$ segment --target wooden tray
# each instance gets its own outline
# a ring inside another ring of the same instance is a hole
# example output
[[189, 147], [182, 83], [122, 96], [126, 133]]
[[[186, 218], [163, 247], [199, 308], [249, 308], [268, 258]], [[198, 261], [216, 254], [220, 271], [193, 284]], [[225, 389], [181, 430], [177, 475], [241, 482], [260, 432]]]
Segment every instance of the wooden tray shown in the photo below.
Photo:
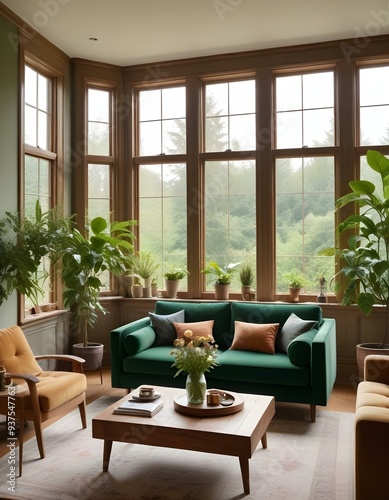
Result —
[[226, 392], [226, 394], [233, 396], [235, 399], [234, 403], [230, 406], [214, 405], [207, 405], [206, 400], [201, 404], [196, 405], [192, 404], [188, 404], [186, 394], [179, 394], [173, 398], [174, 408], [176, 411], [193, 416], [206, 417], [215, 417], [232, 414], [241, 411], [244, 405], [244, 400], [239, 394], [235, 393]]

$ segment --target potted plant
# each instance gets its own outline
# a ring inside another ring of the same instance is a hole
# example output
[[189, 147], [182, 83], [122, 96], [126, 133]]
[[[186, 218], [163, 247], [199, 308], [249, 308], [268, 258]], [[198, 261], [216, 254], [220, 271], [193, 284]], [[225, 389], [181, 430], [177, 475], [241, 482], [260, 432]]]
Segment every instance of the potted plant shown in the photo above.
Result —
[[354, 232], [348, 240], [348, 248], [338, 250], [342, 266], [336, 276], [342, 275], [344, 282], [336, 285], [338, 291], [343, 284], [343, 292], [342, 305], [350, 305], [356, 303], [363, 314], [369, 315], [376, 303], [385, 308], [385, 326], [380, 343], [374, 343], [358, 344], [357, 349], [357, 359], [359, 366], [360, 377], [363, 378], [363, 366], [365, 355], [378, 352], [389, 354], [389, 159], [377, 151], [369, 150], [367, 154], [367, 162], [370, 168], [379, 175], [380, 182], [377, 186], [370, 181], [364, 180], [356, 180], [349, 183], [351, 192], [339, 198], [336, 202], [337, 210], [353, 202], [361, 211], [357, 214], [349, 216], [338, 225], [339, 235], [350, 230]]
[[202, 273], [207, 274], [211, 274], [215, 275], [216, 279], [214, 283], [215, 289], [215, 296], [216, 300], [228, 300], [229, 296], [230, 286], [235, 269], [240, 263], [233, 263], [229, 264], [223, 268], [219, 266], [219, 264], [213, 261], [211, 261], [206, 268], [201, 271]]
[[143, 297], [151, 297], [151, 284], [152, 276], [159, 267], [159, 263], [155, 259], [151, 252], [139, 252], [134, 258], [134, 264], [133, 266], [134, 276], [138, 277], [144, 280]]
[[[73, 345], [73, 352], [87, 361], [83, 368], [93, 370], [101, 367], [103, 348], [102, 344], [96, 344], [88, 342], [88, 327], [93, 327], [97, 319], [97, 315], [99, 311], [105, 315], [106, 311], [99, 301], [99, 293], [103, 289], [105, 272], [111, 272], [117, 275], [124, 275], [132, 265], [134, 236], [130, 228], [134, 225], [135, 221], [128, 221], [108, 223], [103, 217], [95, 217], [86, 228], [85, 236], [75, 227], [70, 231], [63, 251], [61, 276], [65, 287], [64, 294], [64, 304], [70, 311], [79, 336], [83, 342]], [[87, 353], [94, 351], [91, 356]]]
[[244, 263], [239, 270], [239, 277], [241, 282], [241, 286], [242, 296], [243, 300], [250, 300], [250, 290], [255, 278], [255, 275], [251, 264], [247, 263]]
[[158, 282], [156, 278], [153, 278], [151, 282], [151, 296], [154, 297], [158, 297]]
[[304, 277], [299, 272], [295, 271], [291, 271], [285, 274], [285, 278], [287, 281], [287, 286], [288, 286], [291, 299], [294, 303], [299, 301], [299, 297], [300, 291], [304, 284]]
[[135, 298], [141, 298], [143, 292], [141, 283], [139, 283], [139, 279], [136, 277], [135, 276], [134, 281], [131, 287], [132, 297]]
[[171, 298], [176, 298], [179, 286], [179, 281], [189, 274], [188, 271], [180, 267], [174, 265], [170, 265], [164, 274], [165, 282], [165, 293], [166, 297]]
[[68, 234], [70, 219], [63, 218], [57, 206], [44, 213], [38, 200], [35, 206], [34, 217], [24, 217], [19, 213], [6, 212], [6, 216], [0, 220], [0, 305], [15, 290], [26, 296], [32, 304], [34, 312], [40, 312], [40, 305], [43, 295], [42, 284], [44, 280], [51, 276], [53, 267], [61, 255], [60, 249]]

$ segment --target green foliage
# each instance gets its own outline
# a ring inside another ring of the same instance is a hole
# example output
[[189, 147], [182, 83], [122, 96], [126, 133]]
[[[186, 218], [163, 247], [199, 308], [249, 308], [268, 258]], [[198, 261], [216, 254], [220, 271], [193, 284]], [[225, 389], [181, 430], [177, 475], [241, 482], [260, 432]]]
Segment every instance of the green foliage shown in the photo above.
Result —
[[151, 252], [140, 252], [134, 256], [133, 261], [133, 267], [134, 275], [143, 279], [150, 278], [155, 272], [159, 266]]
[[[0, 220], [0, 306], [15, 289], [30, 299], [34, 305], [38, 305], [39, 301], [43, 294], [41, 283], [50, 276], [54, 265], [59, 259], [61, 255], [60, 249], [67, 237], [70, 225], [70, 219], [64, 219], [61, 215], [58, 207], [42, 213], [41, 204], [37, 200], [33, 217], [25, 217], [20, 213], [14, 213], [6, 212], [6, 216]], [[45, 269], [43, 265], [45, 256], [49, 259], [49, 269]]]
[[248, 263], [244, 263], [240, 269], [239, 272], [239, 276], [242, 286], [252, 286], [253, 283], [255, 278], [255, 274], [253, 270], [253, 267]]
[[208, 274], [215, 274], [216, 278], [215, 284], [231, 284], [232, 276], [235, 269], [240, 263], [229, 264], [223, 268], [218, 265], [217, 262], [210, 262], [206, 268], [201, 271], [201, 273]]
[[301, 289], [303, 287], [304, 283], [304, 276], [296, 271], [291, 271], [287, 273], [285, 273], [285, 279], [287, 280], [287, 284], [289, 288], [297, 289]]
[[358, 214], [349, 216], [338, 225], [339, 234], [349, 230], [353, 232], [348, 241], [348, 248], [337, 250], [343, 265], [337, 275], [342, 274], [345, 278], [346, 284], [342, 301], [343, 305], [357, 304], [363, 314], [369, 315], [372, 310], [374, 304], [380, 304], [386, 308], [386, 327], [382, 344], [388, 343], [389, 321], [389, 159], [377, 151], [369, 150], [367, 154], [367, 162], [371, 169], [379, 174], [380, 185], [376, 185], [370, 181], [360, 180], [349, 182], [351, 192], [338, 199], [336, 203], [337, 210], [353, 202], [362, 211]]
[[104, 272], [108, 271], [117, 275], [126, 274], [133, 264], [133, 243], [134, 236], [130, 228], [134, 225], [134, 221], [113, 222], [109, 225], [103, 217], [96, 217], [91, 222], [89, 228], [87, 225], [85, 236], [74, 227], [69, 234], [63, 251], [61, 276], [65, 287], [64, 296], [64, 306], [70, 309], [75, 322], [86, 346], [88, 342], [88, 325], [93, 326], [97, 319], [97, 312], [100, 311], [105, 314], [105, 310], [99, 301], [99, 294], [103, 286], [102, 277]]
[[167, 268], [167, 270], [164, 274], [164, 278], [168, 280], [180, 280], [184, 278], [185, 276], [189, 274], [190, 273], [186, 270], [182, 268], [177, 266], [172, 265]]

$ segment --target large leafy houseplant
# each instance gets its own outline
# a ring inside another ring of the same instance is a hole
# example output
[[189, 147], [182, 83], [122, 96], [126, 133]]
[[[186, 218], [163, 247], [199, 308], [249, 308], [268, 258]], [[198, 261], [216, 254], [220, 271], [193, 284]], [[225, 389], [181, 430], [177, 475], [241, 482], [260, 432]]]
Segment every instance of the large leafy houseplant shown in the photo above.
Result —
[[389, 210], [389, 159], [377, 151], [369, 150], [367, 154], [367, 162], [371, 169], [378, 174], [381, 183], [377, 186], [369, 180], [356, 180], [349, 183], [351, 192], [339, 198], [336, 202], [337, 210], [353, 202], [360, 209], [359, 213], [349, 216], [339, 224], [338, 229], [340, 234], [350, 230], [354, 232], [348, 240], [348, 247], [339, 251], [342, 264], [338, 274], [344, 277], [342, 305], [348, 305], [356, 303], [363, 314], [369, 315], [375, 304], [383, 305], [386, 312], [386, 323], [382, 339], [381, 348], [389, 344]]
[[106, 310], [99, 301], [99, 294], [104, 286], [104, 277], [108, 271], [116, 275], [123, 275], [133, 266], [133, 243], [134, 235], [131, 229], [136, 221], [127, 221], [108, 223], [103, 217], [95, 217], [87, 227], [85, 236], [74, 227], [68, 237], [67, 244], [63, 251], [62, 264], [62, 280], [65, 286], [64, 295], [64, 304], [71, 312], [84, 346], [88, 347], [88, 326], [94, 326], [99, 311], [105, 314]]
[[54, 265], [61, 256], [61, 248], [67, 238], [70, 220], [62, 217], [59, 207], [55, 207], [43, 213], [40, 201], [36, 201], [34, 215], [26, 217], [21, 213], [6, 212], [5, 216], [0, 221], [0, 306], [15, 289], [30, 299], [34, 306], [38, 306], [39, 302], [43, 295], [42, 284], [46, 278], [50, 276]]

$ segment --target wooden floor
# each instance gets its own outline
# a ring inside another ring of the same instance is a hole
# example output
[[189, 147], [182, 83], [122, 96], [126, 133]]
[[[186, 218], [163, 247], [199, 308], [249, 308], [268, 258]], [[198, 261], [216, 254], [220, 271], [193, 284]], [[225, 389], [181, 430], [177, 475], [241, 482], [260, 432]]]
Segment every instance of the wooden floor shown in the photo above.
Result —
[[[86, 396], [87, 405], [102, 396], [106, 395], [115, 396], [119, 398], [123, 397], [127, 392], [123, 389], [115, 389], [111, 388], [110, 369], [106, 367], [103, 371], [103, 385], [100, 381], [100, 376], [98, 372], [86, 372], [88, 382], [88, 386]], [[336, 384], [330, 396], [327, 406], [319, 406], [317, 411], [322, 411], [349, 412], [353, 413], [355, 410], [356, 388], [350, 385], [346, 385]], [[6, 437], [6, 431], [4, 417], [0, 415], [0, 457], [8, 453]], [[27, 422], [24, 432], [24, 442], [35, 436], [32, 423]], [[43, 427], [48, 426], [44, 424]]]

